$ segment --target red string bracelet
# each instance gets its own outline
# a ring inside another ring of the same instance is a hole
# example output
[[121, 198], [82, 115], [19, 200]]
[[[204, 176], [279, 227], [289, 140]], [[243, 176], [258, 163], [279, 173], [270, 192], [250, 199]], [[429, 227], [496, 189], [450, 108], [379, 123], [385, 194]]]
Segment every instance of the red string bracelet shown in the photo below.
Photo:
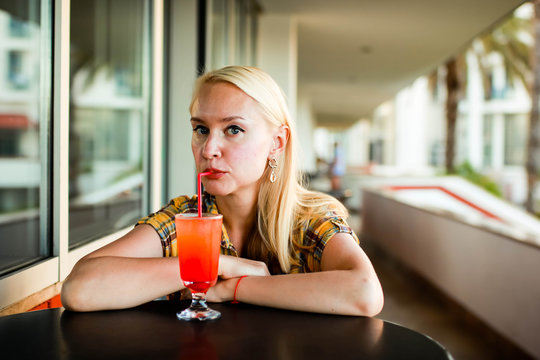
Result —
[[240, 281], [244, 278], [248, 276], [246, 275], [242, 275], [238, 280], [236, 284], [234, 293], [233, 298], [232, 304], [238, 304], [239, 302], [236, 298], [238, 288]]

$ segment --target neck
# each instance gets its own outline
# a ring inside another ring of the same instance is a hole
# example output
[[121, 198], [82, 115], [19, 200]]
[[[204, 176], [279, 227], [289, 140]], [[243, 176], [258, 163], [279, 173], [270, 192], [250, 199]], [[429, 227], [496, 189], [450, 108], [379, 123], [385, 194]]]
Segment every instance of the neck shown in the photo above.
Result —
[[216, 197], [216, 202], [220, 212], [223, 216], [223, 221], [229, 235], [231, 241], [239, 254], [242, 252], [243, 246], [247, 243], [248, 237], [256, 221], [257, 207], [257, 193], [253, 192], [251, 197], [246, 194], [238, 195], [233, 194], [222, 197]]

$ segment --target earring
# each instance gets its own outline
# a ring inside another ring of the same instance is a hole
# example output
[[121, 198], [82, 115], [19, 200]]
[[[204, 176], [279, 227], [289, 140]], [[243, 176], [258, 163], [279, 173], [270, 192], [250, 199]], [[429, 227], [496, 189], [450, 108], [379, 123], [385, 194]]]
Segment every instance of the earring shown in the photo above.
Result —
[[275, 158], [271, 158], [268, 162], [269, 167], [272, 169], [270, 176], [270, 182], [273, 183], [276, 181], [277, 177], [275, 171], [278, 165], [277, 159]]

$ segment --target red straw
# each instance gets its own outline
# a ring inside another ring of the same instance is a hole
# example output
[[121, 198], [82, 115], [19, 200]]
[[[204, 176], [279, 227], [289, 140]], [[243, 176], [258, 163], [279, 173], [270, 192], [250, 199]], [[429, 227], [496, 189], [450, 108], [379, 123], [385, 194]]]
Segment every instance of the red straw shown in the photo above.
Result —
[[201, 172], [203, 173], [198, 173], [198, 180], [197, 178], [198, 184], [197, 183], [198, 187], [198, 217], [202, 217], [202, 203], [201, 184], [201, 178], [202, 176], [206, 176], [212, 174], [212, 172]]

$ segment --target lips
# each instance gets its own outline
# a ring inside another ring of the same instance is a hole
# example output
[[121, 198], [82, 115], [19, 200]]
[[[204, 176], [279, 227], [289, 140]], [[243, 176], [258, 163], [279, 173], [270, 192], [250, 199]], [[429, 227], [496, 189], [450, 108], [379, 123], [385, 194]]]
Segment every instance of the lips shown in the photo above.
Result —
[[226, 172], [218, 169], [212, 168], [208, 168], [204, 170], [206, 171], [204, 172], [211, 172], [211, 174], [207, 175], [206, 178], [209, 179], [216, 180], [226, 175]]

